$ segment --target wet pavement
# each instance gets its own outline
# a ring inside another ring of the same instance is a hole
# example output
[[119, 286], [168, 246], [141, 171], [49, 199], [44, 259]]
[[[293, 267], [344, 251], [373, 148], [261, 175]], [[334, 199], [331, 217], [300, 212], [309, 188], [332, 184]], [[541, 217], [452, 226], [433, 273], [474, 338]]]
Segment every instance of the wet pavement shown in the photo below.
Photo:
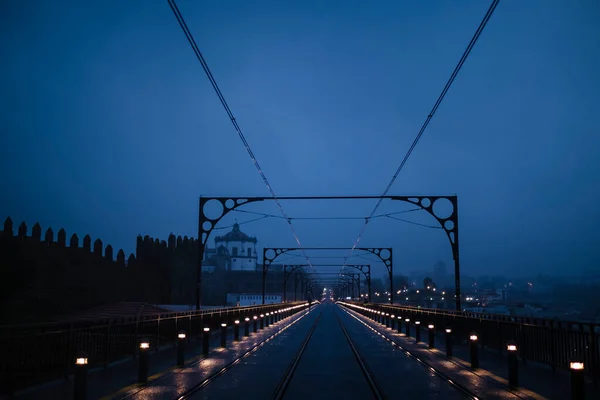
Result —
[[440, 377], [396, 347], [392, 346], [389, 342], [376, 334], [359, 321], [344, 311], [339, 307], [338, 311], [345, 325], [359, 352], [377, 379], [378, 383], [388, 398], [395, 398], [400, 397], [408, 399], [442, 399], [446, 400], [464, 399], [465, 395], [452, 386], [444, 379]]
[[[468, 363], [460, 358], [469, 352], [455, 343], [454, 351], [456, 358], [448, 361], [443, 352], [444, 337], [436, 337], [437, 349], [429, 349], [425, 343], [416, 343], [414, 338], [408, 338], [343, 306], [327, 303], [312, 307], [310, 312], [302, 311], [238, 342], [233, 342], [231, 331], [227, 349], [216, 347], [219, 343], [218, 335], [212, 339], [210, 357], [193, 356], [200, 353], [200, 343], [190, 344], [189, 357], [184, 368], [175, 368], [175, 349], [169, 349], [150, 357], [150, 374], [154, 374], [146, 385], [130, 384], [136, 381], [137, 362], [128, 362], [89, 376], [89, 399], [240, 399], [272, 399], [286, 380], [285, 391], [282, 398], [291, 400], [344, 398], [349, 399], [366, 399], [377, 398], [367, 380], [373, 379], [385, 398], [446, 399], [478, 398], [483, 399], [570, 399], [568, 382], [548, 396], [538, 394], [529, 389], [509, 390], [505, 379], [484, 368], [472, 371]], [[72, 381], [61, 384], [16, 397], [20, 399], [72, 399]], [[312, 332], [301, 357], [297, 358], [299, 350]], [[358, 355], [354, 354], [345, 334], [349, 336]], [[427, 329], [422, 329], [422, 340], [427, 340]], [[295, 368], [290, 375], [290, 366], [295, 361]], [[482, 358], [482, 367], [491, 364], [489, 360], [484, 363]], [[556, 382], [547, 382], [548, 387], [553, 387]], [[365, 372], [365, 368], [371, 372], [370, 379]]]
[[195, 399], [267, 399], [271, 398], [277, 386], [318, 316], [323, 306], [318, 305], [316, 309], [296, 324], [264, 345], [261, 349], [243, 360], [224, 375], [214, 380], [215, 381], [191, 398]]
[[[150, 394], [157, 391], [154, 386], [161, 382], [165, 382], [165, 377], [173, 377], [181, 371], [187, 371], [191, 366], [196, 365], [205, 358], [201, 355], [201, 340], [195, 340], [186, 344], [186, 355], [185, 368], [176, 368], [176, 348], [171, 346], [149, 354], [149, 366], [148, 383], [144, 385], [137, 384], [138, 361], [131, 358], [110, 365], [105, 369], [101, 368], [90, 371], [88, 375], [88, 399], [99, 399], [131, 398], [158, 398]], [[250, 323], [250, 337], [246, 338], [242, 337], [244, 328], [240, 326], [240, 342], [234, 343], [233, 338], [233, 329], [228, 329], [227, 352], [218, 347], [220, 343], [220, 336], [216, 331], [211, 337], [211, 352], [208, 360], [204, 360], [203, 368], [218, 365], [217, 359], [222, 360], [244, 351], [266, 339], [275, 332], [282, 330], [285, 326], [301, 317], [305, 312], [300, 312], [276, 324], [252, 334], [252, 323]], [[55, 381], [19, 392], [13, 397], [20, 400], [73, 399], [73, 377], [68, 379]], [[185, 374], [174, 378], [181, 383]], [[0, 396], [1, 400], [7, 396]]]
[[[357, 324], [372, 332], [371, 336], [377, 342], [379, 351], [385, 353], [386, 349], [399, 357], [407, 360], [409, 364], [400, 362], [388, 364], [387, 374], [392, 382], [398, 385], [398, 390], [406, 394], [407, 398], [427, 397], [443, 399], [473, 397], [489, 399], [512, 399], [527, 398], [512, 393], [503, 385], [496, 384], [478, 376], [468, 369], [454, 364], [434, 354], [425, 348], [411, 345], [410, 339], [401, 341], [397, 333], [359, 314], [350, 311], [343, 313]], [[424, 382], [421, 376], [426, 374], [437, 379]], [[386, 373], [385, 364], [380, 369], [383, 378]], [[386, 337], [395, 341], [399, 345], [394, 345]], [[421, 394], [427, 391], [432, 391], [427, 394]], [[429, 389], [426, 384], [432, 384]], [[393, 371], [390, 370], [393, 365]]]
[[313, 399], [334, 399], [338, 398], [357, 399], [371, 399], [373, 395], [337, 320], [335, 314], [338, 307], [330, 303], [322, 305], [322, 316], [304, 353], [285, 393], [284, 398], [292, 400]]
[[[318, 313], [306, 318], [285, 336], [281, 335], [269, 345], [265, 346], [246, 361], [237, 365], [193, 397], [195, 399], [272, 398], [276, 390], [319, 314], [320, 318], [282, 398], [291, 400], [318, 399], [370, 399], [375, 397], [343, 332], [338, 319], [343, 323], [361, 358], [371, 371], [375, 379], [387, 398], [446, 399], [450, 400], [467, 398], [464, 393], [458, 390], [443, 378], [433, 373], [382, 338], [337, 305], [326, 303], [317, 308]], [[506, 396], [486, 398], [512, 398]]]
[[[254, 350], [260, 352], [264, 346], [281, 334], [286, 334], [288, 330], [299, 324], [307, 323], [303, 320], [314, 312], [315, 306], [309, 311], [302, 311], [287, 319], [271, 325], [243, 342], [231, 343], [226, 349], [218, 348], [211, 352], [208, 358], [179, 369], [147, 385], [141, 390], [132, 390], [126, 396], [106, 397], [113, 399], [154, 399], [159, 400], [176, 399], [183, 395], [185, 395], [199, 385], [203, 384], [215, 374], [234, 362], [242, 362], [238, 359], [263, 342], [264, 344]], [[264, 342], [276, 334], [274, 338]], [[230, 375], [229, 370], [224, 376]]]
[[[408, 339], [405, 335], [406, 324], [402, 323], [402, 333], [397, 333], [397, 326], [392, 330], [357, 313], [357, 317], [376, 330], [396, 342], [410, 352], [421, 358], [437, 365], [442, 370], [456, 377], [457, 381], [469, 381], [474, 391], [487, 399], [495, 393], [499, 393], [498, 389], [508, 389], [508, 370], [507, 359], [505, 355], [485, 349], [479, 349], [480, 368], [472, 372], [470, 366], [470, 354], [468, 344], [455, 341], [453, 345], [453, 360], [448, 360], [445, 353], [445, 334], [439, 333], [435, 335], [435, 349], [428, 349], [428, 330], [425, 326], [421, 328], [421, 342], [417, 344], [415, 339], [416, 333], [415, 325], [411, 323], [411, 334]], [[570, 375], [565, 371], [552, 372], [548, 367], [531, 362], [524, 364], [519, 362], [519, 388], [510, 390], [516, 398], [541, 400], [548, 399], [571, 399]], [[600, 399], [600, 390], [594, 387], [592, 383], [587, 383], [586, 388], [586, 398]]]

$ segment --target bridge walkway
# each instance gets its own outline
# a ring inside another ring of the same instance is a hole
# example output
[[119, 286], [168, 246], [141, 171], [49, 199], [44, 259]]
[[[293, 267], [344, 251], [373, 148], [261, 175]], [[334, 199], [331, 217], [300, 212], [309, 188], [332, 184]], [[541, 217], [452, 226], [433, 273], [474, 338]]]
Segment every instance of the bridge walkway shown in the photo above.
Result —
[[[148, 384], [141, 385], [136, 383], [138, 376], [138, 360], [133, 358], [109, 364], [106, 368], [97, 368], [89, 371], [87, 380], [88, 388], [88, 399], [135, 398], [135, 394], [147, 393], [155, 389], [148, 390], [171, 379], [178, 379], [182, 371], [207, 365], [215, 366], [233, 360], [249, 349], [259, 344], [284, 327], [280, 325], [271, 325], [254, 333], [251, 322], [249, 338], [243, 338], [243, 327], [239, 328], [241, 341], [234, 342], [233, 330], [229, 327], [227, 335], [227, 349], [219, 348], [220, 334], [217, 330], [211, 333], [210, 346], [210, 352], [208, 358], [202, 356], [202, 340], [191, 341], [186, 344], [185, 370], [176, 367], [177, 348], [173, 346], [165, 346], [150, 352], [148, 359]], [[60, 379], [20, 391], [14, 395], [14, 399], [22, 400], [63, 399], [73, 399], [74, 387], [74, 377], [69, 375], [68, 379]], [[287, 323], [293, 322], [303, 315], [299, 313], [286, 318]], [[8, 400], [8, 396], [0, 396], [0, 400]]]
[[[427, 321], [421, 321], [421, 341], [417, 343], [416, 338], [417, 329], [413, 320], [410, 325], [410, 336], [406, 336], [406, 325], [402, 317], [401, 333], [397, 328], [397, 320], [393, 330], [362, 316], [360, 316], [366, 323], [378, 332], [397, 342], [407, 350], [423, 359], [445, 361], [445, 365], [449, 368], [470, 370], [470, 351], [468, 343], [453, 341], [452, 346], [453, 358], [449, 361], [446, 356], [446, 338], [444, 334], [437, 332], [434, 336], [434, 348], [430, 349], [428, 343], [428, 334]], [[536, 399], [571, 399], [571, 392], [570, 375], [568, 371], [559, 369], [553, 370], [548, 366], [539, 363], [520, 359], [518, 369], [519, 381], [518, 396]], [[506, 355], [502, 354], [497, 351], [485, 348], [479, 348], [479, 368], [471, 373], [478, 376], [495, 385], [508, 386], [508, 363]], [[586, 380], [585, 395], [586, 399], [600, 399], [600, 387], [596, 386], [591, 380]]]
[[517, 399], [531, 397], [517, 395], [501, 385], [493, 384], [463, 368], [448, 372], [441, 367], [445, 360], [423, 362], [375, 332], [367, 319], [339, 305], [326, 303], [275, 324], [276, 335], [272, 335], [254, 351], [240, 352], [227, 359], [208, 359], [194, 366], [177, 370], [166, 377], [143, 386], [119, 391], [106, 399], [232, 399], [236, 398], [277, 399], [296, 399], [367, 398], [384, 399], [397, 397], [427, 399]]
[[[230, 332], [226, 349], [215, 347], [219, 339], [213, 340], [210, 357], [191, 356], [183, 368], [174, 367], [175, 350], [171, 349], [156, 353], [150, 359], [150, 378], [147, 384], [135, 384], [137, 367], [135, 359], [89, 375], [88, 399], [236, 399], [240, 398], [273, 399], [298, 399], [365, 398], [384, 399], [391, 398], [448, 399], [570, 399], [569, 382], [547, 383], [556, 393], [537, 393], [530, 389], [510, 389], [503, 378], [493, 370], [500, 367], [482, 359], [481, 366], [486, 369], [471, 370], [469, 364], [461, 359], [468, 359], [468, 354], [458, 343], [454, 348], [455, 359], [449, 361], [443, 352], [443, 340], [436, 338], [436, 349], [431, 350], [423, 343], [419, 343], [342, 305], [324, 303], [286, 318], [235, 343]], [[21, 399], [73, 399], [72, 382], [65, 381], [61, 384], [49, 385], [15, 397]], [[200, 354], [200, 345], [187, 348], [187, 354]], [[542, 379], [531, 375], [523, 375], [519, 380], [525, 385], [525, 379]], [[422, 334], [422, 340], [427, 340], [426, 328]]]

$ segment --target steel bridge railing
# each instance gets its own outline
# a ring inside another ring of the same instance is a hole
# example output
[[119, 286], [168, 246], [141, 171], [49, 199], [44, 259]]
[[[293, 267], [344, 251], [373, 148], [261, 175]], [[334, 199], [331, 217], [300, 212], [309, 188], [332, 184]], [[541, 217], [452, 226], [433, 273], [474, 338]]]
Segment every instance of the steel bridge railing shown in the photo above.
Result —
[[209, 327], [211, 331], [218, 331], [222, 321], [232, 325], [234, 320], [252, 316], [299, 304], [304, 302], [289, 302], [289, 303], [168, 313], [146, 316], [90, 320], [76, 320], [56, 323], [4, 326], [0, 327], [0, 376], [4, 377], [1, 381], [0, 393], [5, 393], [9, 390], [17, 390], [46, 382], [55, 379], [66, 378], [73, 373], [75, 356], [81, 352], [87, 353], [89, 368], [104, 367], [113, 362], [136, 356], [141, 338], [148, 339], [155, 352], [166, 346], [175, 346], [178, 332], [183, 330], [192, 341], [200, 338], [204, 327]]
[[506, 354], [507, 343], [515, 343], [519, 350], [519, 357], [525, 362], [529, 360], [545, 364], [553, 368], [568, 369], [571, 361], [584, 362], [586, 374], [596, 383], [600, 380], [600, 324], [549, 319], [511, 316], [485, 313], [463, 312], [450, 310], [430, 309], [373, 303], [347, 302], [359, 306], [367, 306], [376, 310], [391, 313], [413, 320], [420, 319], [424, 325], [432, 324], [441, 332], [450, 327], [458, 339], [467, 341], [471, 334], [476, 333], [481, 346]]

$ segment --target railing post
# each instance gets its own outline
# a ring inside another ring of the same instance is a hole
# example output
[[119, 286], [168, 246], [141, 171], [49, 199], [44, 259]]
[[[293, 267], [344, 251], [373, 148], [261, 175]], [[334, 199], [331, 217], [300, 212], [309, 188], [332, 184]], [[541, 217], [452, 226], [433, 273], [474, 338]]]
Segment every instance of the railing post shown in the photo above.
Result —
[[179, 331], [178, 335], [177, 348], [177, 365], [180, 367], [184, 367], [185, 349], [186, 333], [183, 331]]
[[206, 325], [203, 329], [203, 355], [207, 358], [209, 354], [210, 338], [210, 328]]
[[435, 331], [434, 326], [433, 324], [429, 324], [428, 327], [429, 331], [428, 332], [429, 336], [428, 338], [429, 344], [429, 348], [432, 349], [435, 347], [434, 341], [435, 335]]
[[453, 354], [452, 332], [452, 328], [447, 328], [445, 329], [446, 335], [446, 355], [448, 359], [452, 358]]
[[222, 324], [221, 322], [221, 346], [222, 348], [226, 348], [226, 341], [227, 329], [227, 325], [224, 321]]
[[572, 400], [585, 400], [585, 379], [584, 362], [570, 362], [570, 371]]
[[150, 346], [149, 340], [143, 339], [140, 343], [140, 349], [138, 367], [138, 383], [146, 383], [148, 375], [148, 354]]
[[518, 388], [518, 367], [517, 350], [517, 346], [514, 344], [507, 344], [508, 362], [508, 368], [509, 386], [512, 388]]
[[75, 365], [74, 388], [74, 400], [86, 400], [88, 391], [87, 387], [88, 369], [88, 358], [86, 353], [82, 352], [77, 356]]
[[249, 336], [249, 317], [245, 317], [244, 322], [245, 320], [244, 329], [244, 336], [247, 337]]
[[475, 369], [479, 368], [479, 364], [478, 343], [478, 336], [475, 334], [471, 334], [469, 338], [470, 342], [470, 348], [471, 368]]

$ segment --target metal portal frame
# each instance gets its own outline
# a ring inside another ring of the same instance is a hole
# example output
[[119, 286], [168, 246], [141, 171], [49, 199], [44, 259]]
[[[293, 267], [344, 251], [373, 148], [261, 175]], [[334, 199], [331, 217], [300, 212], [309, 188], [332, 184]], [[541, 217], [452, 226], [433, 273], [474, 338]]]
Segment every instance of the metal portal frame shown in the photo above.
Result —
[[[196, 310], [200, 309], [202, 281], [202, 263], [207, 242], [210, 234], [220, 220], [229, 212], [246, 204], [268, 200], [335, 200], [358, 199], [388, 199], [407, 202], [417, 206], [426, 211], [436, 219], [446, 233], [451, 245], [453, 255], [455, 271], [455, 293], [456, 309], [461, 310], [460, 276], [458, 214], [458, 204], [456, 195], [450, 196], [297, 196], [277, 197], [200, 197], [199, 204], [198, 245], [196, 302]], [[450, 215], [446, 217], [436, 214], [433, 208], [437, 200], [448, 200], [452, 204], [453, 209]], [[217, 201], [223, 207], [219, 217], [213, 218], [208, 217], [205, 212], [205, 207], [209, 201]], [[393, 290], [391, 295], [393, 300]]]
[[[350, 278], [352, 283], [351, 294], [352, 298], [356, 297], [355, 296], [355, 288], [358, 287], [359, 296], [360, 298], [360, 273], [342, 271], [340, 272], [313, 272], [308, 275], [317, 275], [321, 278], [319, 282], [325, 285], [335, 282], [338, 284], [343, 283], [348, 284]], [[323, 279], [322, 275], [326, 275]]]
[[288, 265], [284, 265], [283, 270], [284, 273], [283, 278], [283, 302], [286, 302], [287, 280], [290, 274], [299, 269], [310, 266], [315, 267], [346, 267], [356, 269], [363, 273], [367, 282], [368, 288], [368, 292], [369, 300], [371, 297], [371, 268], [370, 264], [304, 264], [290, 264]]
[[[307, 247], [301, 248], [297, 247], [283, 248], [270, 248], [264, 247], [263, 252], [262, 290], [263, 305], [265, 299], [266, 277], [269, 267], [277, 257], [290, 251], [309, 250], [352, 250], [353, 248], [349, 247]], [[392, 261], [393, 257], [393, 248], [354, 248], [355, 250], [368, 252], [378, 257], [384, 264], [387, 268], [390, 280], [390, 304], [393, 304], [393, 265]], [[370, 284], [370, 265], [368, 265], [369, 277], [368, 275], [369, 293], [369, 301], [371, 301]], [[274, 253], [272, 257], [267, 254], [270, 250]], [[335, 264], [335, 266], [343, 267], [343, 264]], [[308, 265], [305, 266], [319, 266], [318, 264]], [[385, 256], [384, 251], [390, 252]]]

